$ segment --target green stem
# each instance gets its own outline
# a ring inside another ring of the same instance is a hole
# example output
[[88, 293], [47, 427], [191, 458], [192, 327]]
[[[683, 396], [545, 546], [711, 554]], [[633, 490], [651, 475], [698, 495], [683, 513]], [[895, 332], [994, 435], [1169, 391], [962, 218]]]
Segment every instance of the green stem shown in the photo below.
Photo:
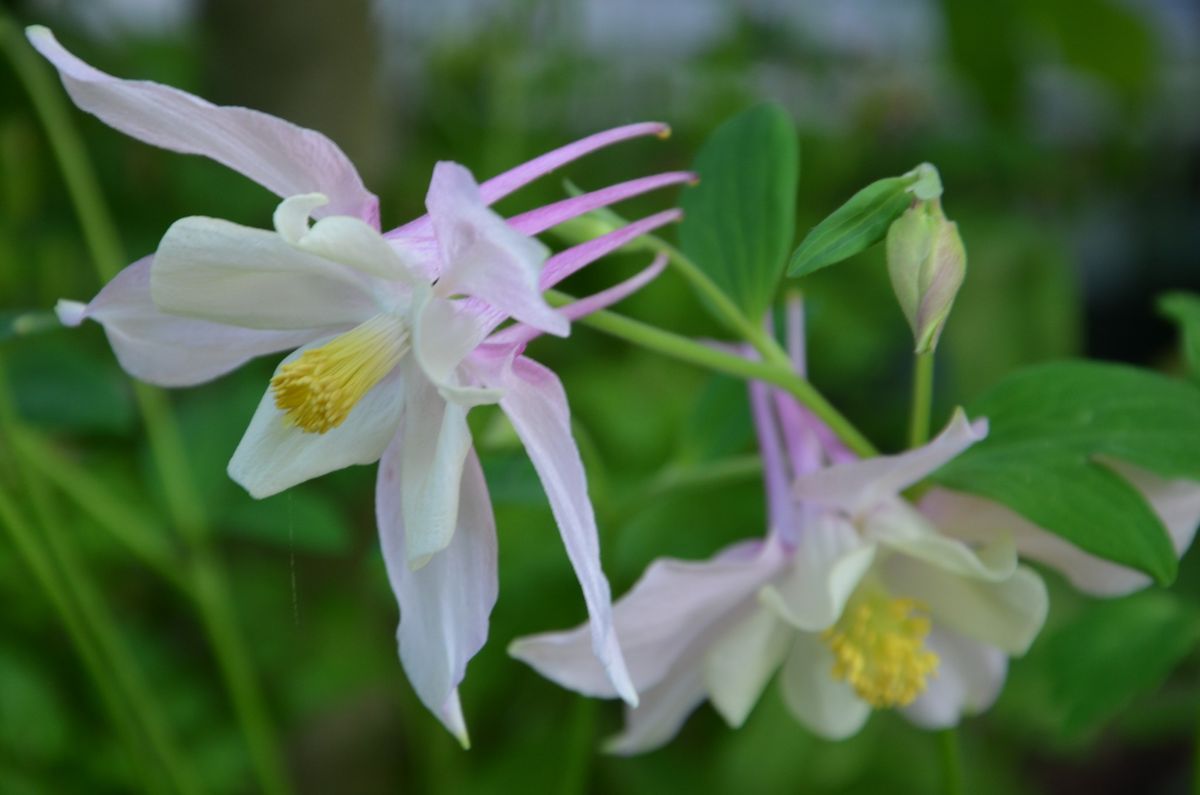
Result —
[[[582, 318], [578, 322], [667, 356], [712, 370], [743, 378], [763, 381], [788, 391], [825, 423], [853, 451], [864, 458], [879, 454], [874, 446], [807, 381], [795, 372], [788, 360], [786, 365], [751, 360], [715, 349], [685, 337], [606, 310], [601, 310]], [[560, 306], [573, 302], [573, 298], [556, 291], [548, 291], [545, 295], [552, 305]]]
[[946, 795], [965, 795], [965, 789], [960, 745], [956, 728], [951, 727], [937, 732], [943, 773], [943, 790]]
[[[154, 388], [137, 383], [135, 393], [155, 461], [161, 472], [169, 514], [189, 547], [195, 601], [247, 742], [262, 789], [273, 794], [291, 791], [277, 749], [277, 741], [245, 647], [234, 622], [227, 585], [210, 545], [198, 495], [188, 469], [182, 440], [164, 395]], [[24, 40], [20, 30], [7, 16], [0, 15], [0, 43], [31, 98], [57, 159], [99, 275], [105, 282], [115, 276], [126, 260], [94, 174], [67, 107], [48, 70]]]
[[929, 438], [930, 420], [932, 397], [934, 354], [932, 350], [914, 356], [913, 378], [909, 430], [909, 447], [914, 448], [925, 444]]

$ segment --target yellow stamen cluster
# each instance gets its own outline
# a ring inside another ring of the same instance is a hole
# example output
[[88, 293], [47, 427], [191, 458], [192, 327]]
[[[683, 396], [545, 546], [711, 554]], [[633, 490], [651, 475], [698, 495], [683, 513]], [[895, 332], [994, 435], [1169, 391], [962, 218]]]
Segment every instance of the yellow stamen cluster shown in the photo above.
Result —
[[833, 678], [848, 682], [862, 699], [877, 709], [905, 706], [915, 700], [925, 689], [928, 678], [935, 675], [939, 662], [938, 656], [923, 646], [932, 626], [923, 606], [913, 599], [891, 598], [882, 593], [866, 595], [848, 605], [840, 620], [821, 635], [834, 654], [835, 662], [832, 672]]
[[323, 434], [343, 423], [355, 404], [397, 365], [407, 350], [408, 334], [400, 318], [382, 313], [320, 347], [306, 352], [295, 360], [281, 367], [271, 381], [276, 407], [283, 411], [290, 422], [306, 432]]

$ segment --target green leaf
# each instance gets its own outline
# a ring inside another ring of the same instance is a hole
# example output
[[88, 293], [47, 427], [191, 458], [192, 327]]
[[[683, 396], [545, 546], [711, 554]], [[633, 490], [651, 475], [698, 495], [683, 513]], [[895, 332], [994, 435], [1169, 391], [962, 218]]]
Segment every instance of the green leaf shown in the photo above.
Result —
[[21, 337], [61, 328], [61, 324], [56, 315], [52, 312], [32, 310], [14, 310], [10, 311], [0, 311], [0, 342], [17, 337]]
[[693, 167], [700, 177], [699, 185], [685, 192], [681, 203], [685, 216], [679, 232], [682, 250], [755, 321], [761, 319], [774, 296], [794, 235], [795, 199], [799, 168], [799, 153], [795, 129], [787, 113], [778, 105], [764, 104], [743, 112], [721, 125], [701, 148]]
[[1037, 652], [1037, 658], [1047, 675], [1052, 708], [1061, 715], [1062, 734], [1077, 735], [1098, 727], [1119, 712], [1137, 696], [1155, 689], [1179, 662], [1200, 642], [1200, 610], [1168, 593], [1149, 591], [1125, 599], [1097, 602], [1067, 624], [1045, 638]]
[[1173, 292], [1161, 296], [1158, 302], [1159, 313], [1176, 322], [1181, 330], [1183, 353], [1190, 373], [1194, 376], [1200, 376], [1200, 296], [1183, 292]]
[[941, 484], [1002, 502], [1036, 524], [1099, 557], [1144, 571], [1164, 585], [1174, 579], [1178, 562], [1167, 532], [1142, 495], [1105, 463], [1105, 457], [1133, 464], [1163, 477], [1200, 480], [1200, 391], [1188, 384], [1161, 375], [1121, 365], [1076, 361], [1034, 366], [1011, 375], [968, 408], [970, 416], [990, 419], [989, 436], [933, 475]]
[[935, 168], [928, 164], [923, 164], [905, 175], [878, 180], [857, 192], [848, 201], [819, 223], [809, 232], [793, 254], [788, 269], [789, 277], [800, 277], [850, 258], [883, 239], [891, 223], [908, 208], [915, 196], [924, 199], [937, 198], [941, 193], [940, 179]]

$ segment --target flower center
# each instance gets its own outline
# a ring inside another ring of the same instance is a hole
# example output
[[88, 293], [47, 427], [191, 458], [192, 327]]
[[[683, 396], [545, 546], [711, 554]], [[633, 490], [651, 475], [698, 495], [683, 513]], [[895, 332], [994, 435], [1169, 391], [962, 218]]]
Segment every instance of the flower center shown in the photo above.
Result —
[[295, 360], [281, 367], [271, 381], [276, 405], [291, 423], [307, 432], [322, 434], [343, 423], [355, 404], [398, 364], [408, 349], [408, 330], [397, 315], [380, 314], [318, 348], [307, 351]]
[[848, 682], [862, 699], [877, 709], [908, 705], [924, 691], [929, 677], [935, 676], [939, 662], [938, 656], [924, 647], [931, 626], [925, 607], [914, 599], [889, 597], [884, 591], [874, 591], [852, 601], [836, 624], [822, 633], [822, 638], [834, 653], [835, 663], [831, 673], [834, 678]]

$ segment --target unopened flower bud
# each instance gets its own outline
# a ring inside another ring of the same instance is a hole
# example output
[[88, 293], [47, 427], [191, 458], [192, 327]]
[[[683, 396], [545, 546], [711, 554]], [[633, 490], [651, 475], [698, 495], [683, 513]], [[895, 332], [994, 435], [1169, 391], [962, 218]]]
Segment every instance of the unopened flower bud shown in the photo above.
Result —
[[914, 334], [916, 353], [925, 353], [934, 349], [965, 274], [966, 266], [966, 253], [955, 223], [947, 220], [942, 211], [939, 200], [917, 202], [892, 223], [887, 236], [887, 258], [889, 274], [896, 296]]

